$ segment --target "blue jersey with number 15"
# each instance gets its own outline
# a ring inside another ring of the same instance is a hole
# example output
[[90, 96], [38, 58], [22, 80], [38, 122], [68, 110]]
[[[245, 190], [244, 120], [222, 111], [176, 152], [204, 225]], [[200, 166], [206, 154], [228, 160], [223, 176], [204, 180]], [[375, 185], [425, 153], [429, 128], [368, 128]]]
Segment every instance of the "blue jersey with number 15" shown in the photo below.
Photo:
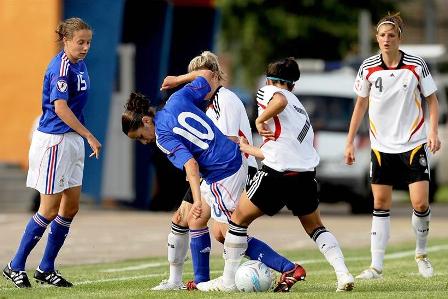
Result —
[[212, 183], [230, 176], [237, 172], [240, 168], [242, 163], [242, 157], [238, 145], [227, 138], [213, 123], [201, 109], [205, 97], [210, 91], [210, 87], [207, 81], [202, 77], [197, 77], [194, 81], [186, 85], [170, 97], [163, 109], [157, 112], [154, 120], [155, 124], [156, 140], [157, 146], [166, 154], [173, 165], [182, 170], [184, 165], [189, 160], [193, 158], [198, 162], [201, 175], [208, 183]]
[[58, 99], [67, 101], [67, 104], [79, 121], [84, 124], [83, 108], [86, 104], [90, 85], [89, 77], [85, 63], [82, 59], [76, 63], [71, 63], [63, 50], [55, 56], [48, 66], [45, 75], [43, 84], [42, 105], [42, 115], [40, 119], [38, 130], [45, 133], [54, 134], [62, 134], [73, 130], [59, 118], [55, 111], [54, 101]]

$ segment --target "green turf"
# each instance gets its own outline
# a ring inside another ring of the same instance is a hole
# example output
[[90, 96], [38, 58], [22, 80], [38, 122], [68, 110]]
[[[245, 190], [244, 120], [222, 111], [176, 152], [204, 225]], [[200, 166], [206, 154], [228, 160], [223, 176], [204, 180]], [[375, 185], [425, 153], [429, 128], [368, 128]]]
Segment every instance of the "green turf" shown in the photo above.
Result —
[[[149, 291], [150, 287], [158, 284], [162, 278], [166, 278], [168, 269], [166, 258], [164, 257], [104, 264], [69, 266], [61, 267], [62, 273], [74, 283], [75, 287], [68, 289], [62, 289], [38, 285], [32, 281], [33, 288], [25, 290], [14, 288], [11, 283], [4, 279], [0, 279], [0, 298], [176, 298], [230, 298], [322, 298], [448, 298], [448, 271], [446, 267], [448, 260], [446, 253], [448, 249], [448, 239], [444, 240], [431, 240], [429, 245], [430, 251], [430, 258], [435, 267], [436, 275], [429, 279], [423, 279], [417, 273], [417, 268], [413, 258], [413, 244], [408, 243], [388, 247], [384, 271], [385, 279], [373, 281], [356, 281], [354, 290], [350, 293], [335, 293], [335, 274], [317, 249], [312, 249], [283, 252], [289, 258], [302, 262], [308, 274], [306, 281], [297, 283], [289, 294], [261, 293], [242, 294], [202, 293], [198, 291], [159, 292]], [[370, 257], [368, 248], [344, 250], [347, 264], [352, 273], [356, 275], [369, 265]], [[223, 260], [218, 256], [214, 256], [211, 261], [212, 269], [212, 277], [216, 277], [222, 272]], [[184, 280], [192, 279], [191, 261], [186, 262]], [[126, 267], [135, 267], [124, 271], [111, 271], [111, 269], [122, 269]]]

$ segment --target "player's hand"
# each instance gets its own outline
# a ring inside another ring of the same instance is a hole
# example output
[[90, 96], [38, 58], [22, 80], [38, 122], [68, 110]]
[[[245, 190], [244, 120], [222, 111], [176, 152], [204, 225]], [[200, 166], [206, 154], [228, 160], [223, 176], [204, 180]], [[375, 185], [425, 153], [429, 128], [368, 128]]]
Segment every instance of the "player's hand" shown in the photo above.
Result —
[[160, 89], [161, 91], [174, 88], [178, 86], [179, 82], [178, 84], [177, 76], [166, 76], [164, 80]]
[[195, 201], [192, 206], [191, 211], [191, 212], [195, 219], [201, 218], [200, 217], [202, 213], [202, 202], [200, 201]]
[[351, 165], [355, 163], [355, 151], [353, 143], [347, 143], [345, 150], [344, 158], [347, 165]]
[[265, 138], [269, 139], [270, 140], [275, 140], [274, 134], [268, 127], [266, 123], [256, 121], [256, 127], [259, 134]]
[[427, 145], [430, 150], [433, 154], [439, 150], [440, 150], [441, 146], [441, 143], [436, 132], [429, 132], [427, 140]]
[[102, 146], [100, 142], [92, 135], [88, 135], [86, 139], [92, 150], [92, 152], [89, 156], [89, 157], [93, 157], [94, 155], [98, 160]]

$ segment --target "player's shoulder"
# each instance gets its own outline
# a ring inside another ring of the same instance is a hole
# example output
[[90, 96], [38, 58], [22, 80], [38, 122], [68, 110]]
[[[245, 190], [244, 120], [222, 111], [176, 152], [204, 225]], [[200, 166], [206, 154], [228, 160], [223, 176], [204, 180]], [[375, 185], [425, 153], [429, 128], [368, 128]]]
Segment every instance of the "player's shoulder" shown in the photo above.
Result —
[[70, 68], [70, 64], [71, 64], [66, 54], [62, 51], [55, 56], [53, 58], [50, 62], [47, 69], [47, 73], [53, 74], [57, 76], [67, 76], [68, 73]]
[[371, 56], [365, 59], [361, 64], [360, 69], [365, 69], [374, 66], [379, 65], [382, 63], [381, 56], [380, 54], [376, 54], [376, 55]]
[[429, 70], [427, 65], [424, 59], [421, 57], [420, 56], [408, 53], [402, 52], [403, 54], [403, 63], [406, 65], [415, 65], [413, 66], [421, 67], [425, 73], [429, 73]]
[[232, 91], [222, 86], [218, 90], [215, 99], [222, 103], [232, 104], [237, 105], [241, 104], [242, 106], [242, 102], [238, 96]]

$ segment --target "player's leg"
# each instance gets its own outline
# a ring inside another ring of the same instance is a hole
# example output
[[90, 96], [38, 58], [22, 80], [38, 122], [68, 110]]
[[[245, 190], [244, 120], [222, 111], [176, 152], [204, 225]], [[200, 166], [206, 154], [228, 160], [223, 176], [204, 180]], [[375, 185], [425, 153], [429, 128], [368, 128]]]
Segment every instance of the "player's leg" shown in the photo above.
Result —
[[49, 195], [41, 194], [41, 200], [38, 212], [32, 216], [27, 225], [16, 253], [12, 260], [3, 270], [3, 275], [14, 283], [18, 288], [27, 287], [32, 287], [25, 271], [25, 266], [27, 258], [32, 250], [40, 240], [48, 225], [56, 216], [61, 201], [62, 193], [57, 194]]
[[182, 289], [184, 286], [182, 280], [184, 264], [188, 250], [189, 240], [188, 215], [191, 208], [193, 199], [192, 198], [191, 189], [189, 188], [185, 194], [179, 207], [173, 215], [172, 217], [171, 228], [168, 238], [167, 247], [167, 254], [169, 265], [169, 278], [163, 280], [156, 286], [151, 289], [156, 291], [177, 290]]
[[416, 245], [415, 256], [420, 274], [424, 277], [429, 277], [433, 276], [433, 268], [427, 256], [427, 244], [431, 214], [431, 210], [429, 204], [429, 180], [431, 179], [429, 176], [430, 171], [428, 158], [426, 154], [426, 145], [422, 145], [409, 152], [401, 154], [407, 158], [402, 160], [407, 162], [407, 168], [410, 197], [413, 209], [412, 220], [412, 226], [416, 236]]
[[70, 287], [73, 285], [59, 274], [56, 270], [55, 265], [55, 260], [69, 233], [70, 226], [72, 221], [79, 209], [79, 205], [81, 189], [81, 186], [77, 186], [64, 190], [60, 206], [57, 215], [51, 223], [46, 246], [45, 251], [39, 266], [36, 270], [34, 277], [37, 281], [60, 287]]
[[413, 208], [412, 220], [412, 224], [416, 237], [416, 243], [415, 256], [419, 271], [420, 274], [424, 277], [429, 277], [433, 276], [433, 268], [427, 256], [427, 244], [431, 214], [428, 199], [428, 193], [429, 187], [428, 181], [419, 181], [409, 185], [410, 196]]
[[337, 291], [351, 291], [354, 286], [354, 280], [345, 263], [344, 257], [337, 240], [333, 234], [326, 229], [321, 220], [318, 207], [314, 212], [303, 216], [298, 216], [305, 230], [315, 243], [328, 262], [333, 267], [338, 280]]
[[[207, 224], [210, 217], [210, 208], [203, 196], [207, 196], [202, 191], [202, 210], [201, 217], [196, 218], [190, 213], [188, 217], [188, 224], [190, 228], [190, 235], [191, 239], [190, 244], [190, 248], [192, 259], [194, 274], [194, 281], [188, 283], [188, 289], [196, 289], [196, 284], [210, 280], [210, 260], [211, 242], [209, 230]], [[201, 192], [204, 187], [201, 186]]]
[[374, 198], [374, 209], [372, 217], [371, 234], [371, 266], [356, 277], [359, 279], [377, 279], [383, 277], [382, 273], [384, 264], [384, 258], [387, 245], [390, 235], [390, 211], [392, 199], [392, 186], [386, 185], [372, 184], [372, 190]]

